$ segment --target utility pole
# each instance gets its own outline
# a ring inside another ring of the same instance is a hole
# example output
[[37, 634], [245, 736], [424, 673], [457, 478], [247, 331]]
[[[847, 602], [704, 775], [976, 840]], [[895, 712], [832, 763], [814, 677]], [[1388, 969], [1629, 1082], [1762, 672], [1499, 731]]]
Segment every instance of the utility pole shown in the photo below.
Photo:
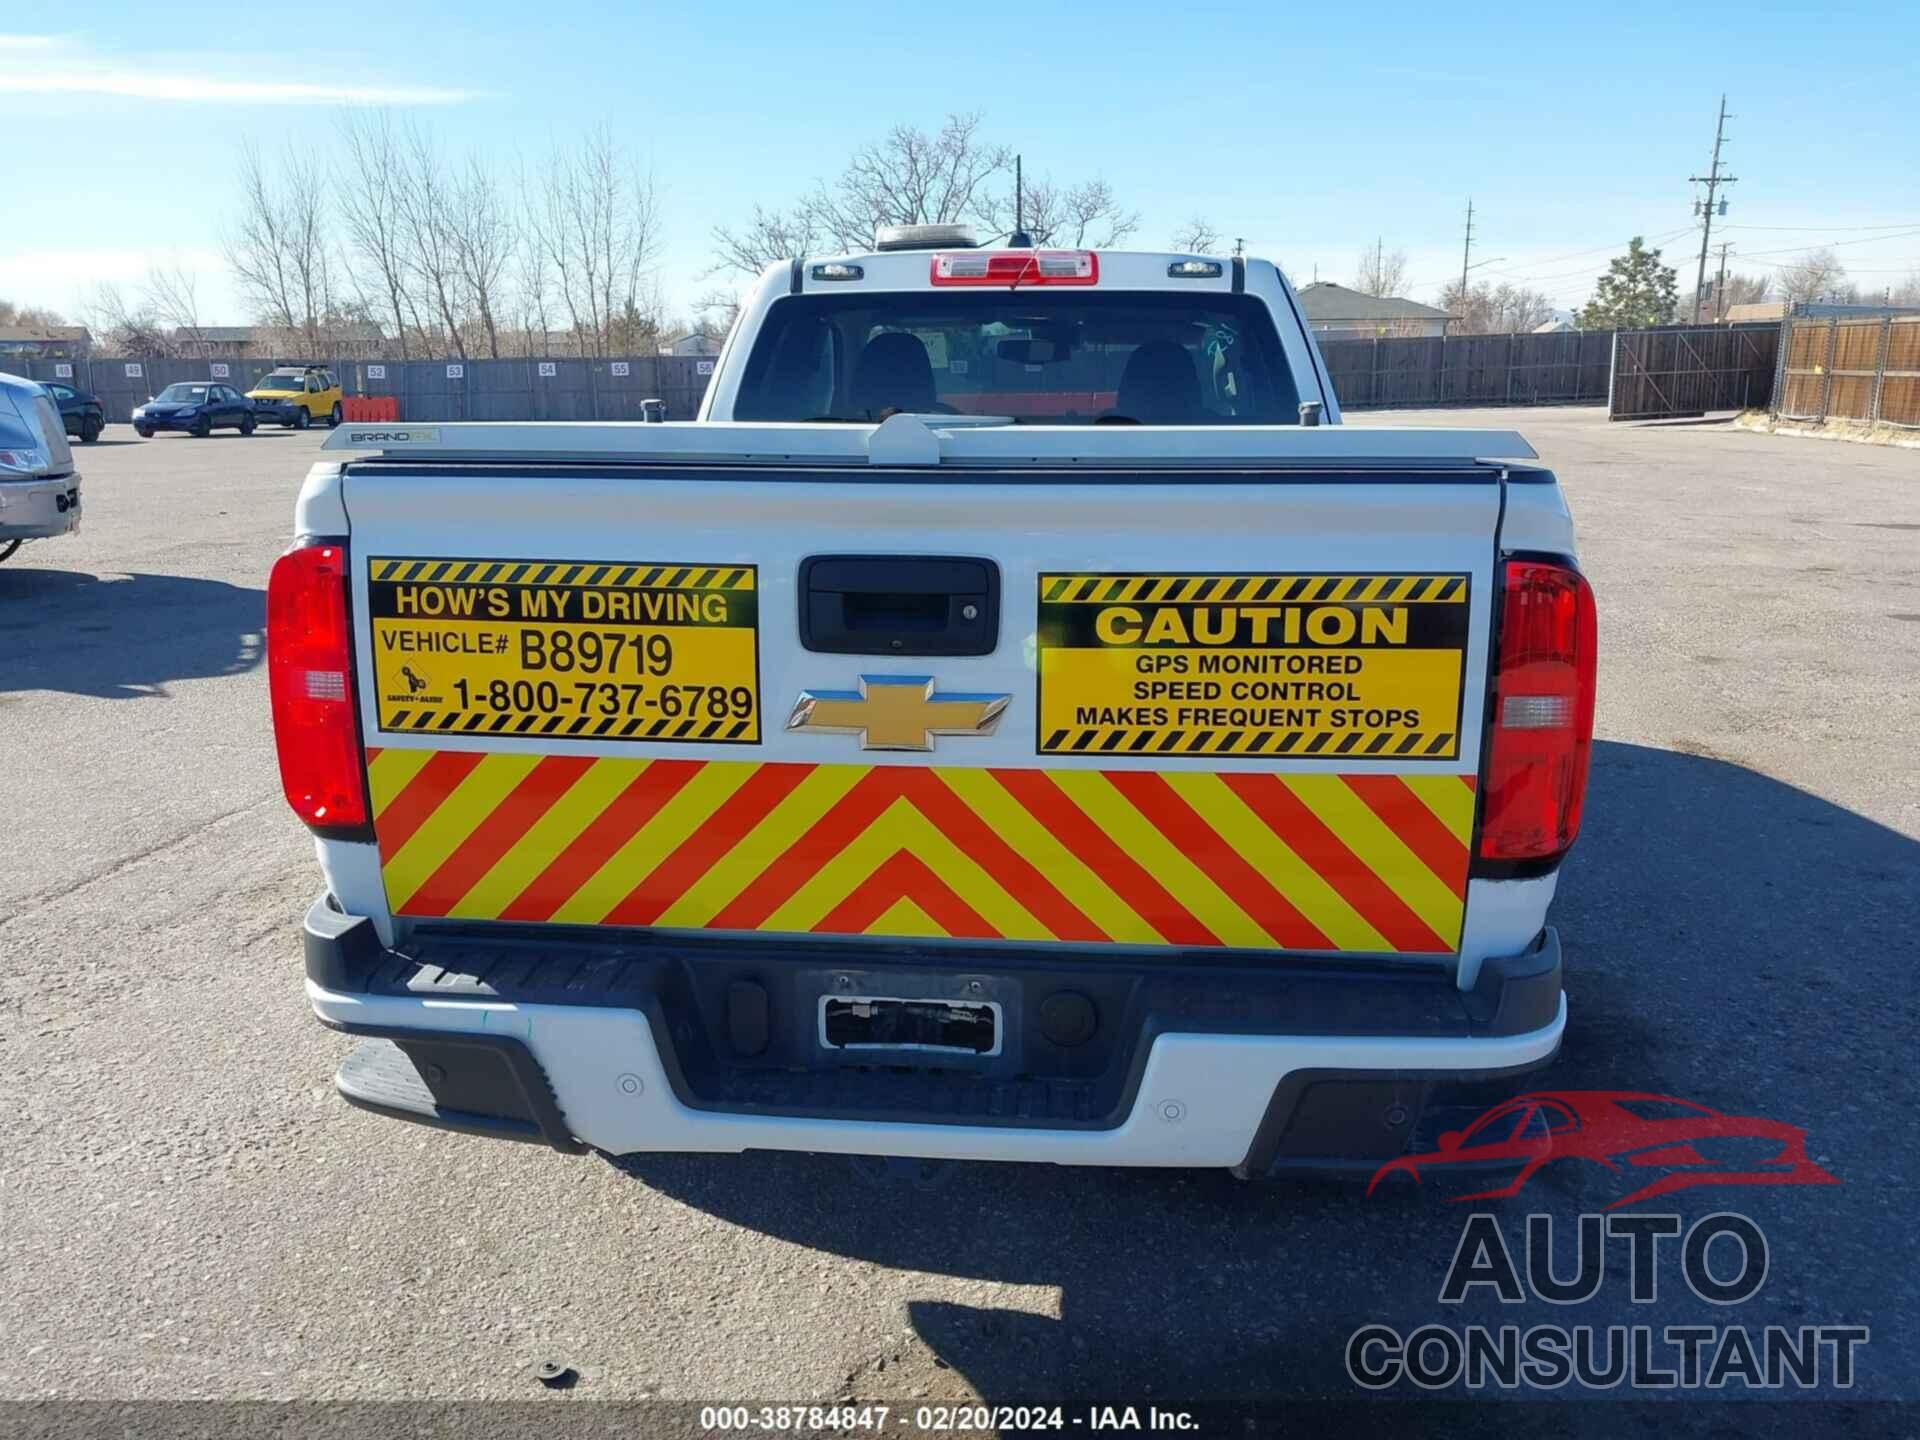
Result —
[[1471, 198], [1469, 198], [1467, 209], [1461, 278], [1459, 294], [1460, 320], [1465, 321], [1468, 309], [1468, 273], [1474, 226], [1473, 221], [1474, 210]]
[[1716, 323], [1724, 319], [1726, 310], [1725, 297], [1727, 256], [1730, 249], [1730, 242], [1723, 241], [1719, 247], [1719, 266], [1714, 295], [1715, 304], [1714, 315]]
[[1698, 267], [1692, 319], [1697, 324], [1700, 318], [1701, 292], [1704, 285], [1705, 269], [1716, 202], [1716, 192], [1720, 186], [1737, 183], [1736, 177], [1721, 174], [1721, 152], [1724, 140], [1724, 125], [1729, 116], [1726, 110], [1726, 98], [1723, 93], [1720, 104], [1710, 172], [1706, 177], [1695, 176], [1689, 177], [1691, 183], [1704, 183], [1708, 186], [1703, 210], [1696, 201], [1697, 212], [1704, 214], [1705, 220]]

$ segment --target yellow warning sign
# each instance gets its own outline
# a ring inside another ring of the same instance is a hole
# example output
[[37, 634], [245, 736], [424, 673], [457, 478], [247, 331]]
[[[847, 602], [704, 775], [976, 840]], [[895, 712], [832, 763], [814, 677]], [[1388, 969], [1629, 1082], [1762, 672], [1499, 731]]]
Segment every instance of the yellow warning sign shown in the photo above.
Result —
[[757, 655], [757, 575], [752, 565], [376, 558], [369, 561], [368, 579], [379, 729], [384, 731], [529, 735], [659, 742], [756, 744], [760, 737]]
[[1458, 755], [1463, 665], [1469, 612], [1469, 576], [1462, 574], [1042, 574], [1039, 578], [1038, 671], [1040, 753], [1259, 754], [1383, 759], [1451, 759]]

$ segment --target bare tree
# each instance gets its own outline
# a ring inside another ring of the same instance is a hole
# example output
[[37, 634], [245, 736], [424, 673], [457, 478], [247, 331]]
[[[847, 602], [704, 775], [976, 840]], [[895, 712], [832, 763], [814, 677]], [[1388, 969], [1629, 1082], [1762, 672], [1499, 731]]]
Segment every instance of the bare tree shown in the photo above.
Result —
[[1407, 285], [1407, 256], [1403, 250], [1385, 251], [1383, 243], [1377, 242], [1373, 249], [1362, 253], [1356, 266], [1356, 279], [1353, 288], [1361, 293], [1376, 297], [1396, 297], [1402, 295]]
[[549, 162], [540, 229], [560, 295], [581, 353], [602, 356], [658, 336], [659, 299], [652, 275], [660, 244], [659, 207], [653, 181], [630, 163], [608, 126], [591, 131], [576, 153], [556, 152]]
[[516, 191], [522, 198], [522, 213], [515, 231], [514, 291], [519, 307], [518, 327], [523, 335], [525, 355], [550, 355], [551, 337], [550, 302], [552, 290], [549, 249], [539, 232], [540, 220], [534, 209], [535, 189], [521, 166], [516, 175]]
[[269, 324], [300, 335], [311, 352], [319, 351], [321, 326], [332, 304], [331, 262], [326, 227], [324, 176], [317, 165], [290, 146], [276, 175], [269, 175], [258, 149], [249, 143], [241, 151], [241, 214], [226, 242], [228, 263], [247, 298]]
[[1105, 180], [1096, 179], [1069, 186], [1058, 185], [1049, 178], [1024, 180], [1020, 205], [1016, 208], [1012, 187], [981, 202], [978, 215], [994, 233], [1011, 233], [1017, 219], [1038, 246], [1109, 248], [1122, 242], [1138, 228], [1139, 216], [1122, 208]]
[[893, 224], [992, 223], [993, 185], [1013, 164], [1009, 148], [982, 140], [980, 114], [950, 114], [937, 132], [929, 133], [907, 124], [895, 125], [882, 140], [858, 149], [839, 178], [830, 185], [821, 183], [803, 207], [813, 228], [842, 249], [866, 249], [879, 226]]
[[466, 171], [455, 187], [452, 196], [456, 263], [472, 310], [476, 312], [486, 332], [490, 358], [500, 358], [498, 313], [502, 305], [505, 276], [516, 247], [515, 224], [497, 184], [476, 156], [470, 157]]
[[[248, 301], [267, 322], [288, 330], [293, 330], [299, 285], [290, 273], [293, 265], [290, 221], [278, 186], [270, 178], [259, 150], [249, 142], [243, 145], [241, 160], [241, 214], [226, 242], [228, 264]], [[102, 304], [118, 299], [110, 287], [102, 287]]]
[[151, 264], [143, 291], [143, 311], [172, 328], [175, 339], [184, 348], [190, 347], [204, 356], [211, 353], [201, 325], [197, 292], [197, 275], [176, 260], [165, 266]]
[[365, 297], [368, 285], [376, 281], [384, 312], [390, 313], [402, 360], [410, 359], [409, 328], [418, 329], [419, 315], [408, 294], [409, 270], [407, 232], [401, 204], [407, 166], [389, 114], [384, 111], [349, 114], [340, 124], [344, 158], [336, 188], [351, 258], [360, 262], [347, 268], [352, 283]]
[[8, 300], [0, 299], [0, 324], [28, 327], [48, 327], [61, 326], [67, 323], [60, 313], [49, 308], [18, 304]]
[[1508, 334], [1529, 332], [1553, 317], [1555, 307], [1549, 298], [1541, 292], [1504, 283], [1496, 286], [1484, 281], [1470, 287], [1462, 304], [1459, 282], [1455, 281], [1443, 291], [1438, 306], [1456, 316], [1449, 330], [1450, 334]]
[[1845, 283], [1846, 273], [1843, 265], [1830, 249], [1821, 248], [1810, 252], [1791, 264], [1780, 267], [1775, 283], [1782, 298], [1792, 303], [1820, 300], [1852, 298], [1858, 292]]
[[803, 203], [789, 212], [770, 210], [756, 204], [750, 221], [739, 229], [717, 225], [712, 232], [718, 256], [709, 274], [732, 272], [757, 276], [770, 265], [820, 249], [821, 236], [810, 209]]
[[1904, 281], [1890, 288], [1887, 297], [1890, 303], [1901, 305], [1920, 305], [1920, 268], [1908, 273]]
[[1173, 250], [1195, 253], [1210, 253], [1218, 248], [1221, 238], [1220, 232], [1210, 221], [1195, 213], [1174, 235], [1170, 243]]
[[418, 125], [409, 127], [404, 140], [404, 180], [399, 193], [398, 211], [405, 240], [408, 269], [421, 293], [423, 305], [455, 355], [463, 362], [467, 357], [466, 341], [461, 327], [464, 284], [461, 268], [456, 202], [439, 149], [429, 131]]
[[174, 343], [163, 320], [144, 302], [130, 302], [115, 285], [103, 282], [96, 287], [87, 307], [87, 321], [102, 354], [170, 358], [176, 353]]

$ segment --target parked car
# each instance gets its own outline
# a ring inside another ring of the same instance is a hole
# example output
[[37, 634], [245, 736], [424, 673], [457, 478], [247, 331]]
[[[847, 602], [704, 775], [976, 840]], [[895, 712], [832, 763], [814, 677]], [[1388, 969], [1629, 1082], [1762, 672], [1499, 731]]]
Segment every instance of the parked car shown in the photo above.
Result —
[[204, 438], [215, 428], [236, 428], [244, 435], [251, 435], [257, 420], [252, 402], [228, 385], [217, 382], [177, 382], [167, 386], [159, 395], [133, 410], [132, 422], [139, 436], [147, 439], [159, 430], [178, 430]]
[[246, 394], [261, 418], [271, 418], [290, 428], [306, 429], [316, 420], [323, 420], [330, 426], [337, 426], [342, 420], [342, 388], [330, 372], [318, 366], [275, 368]]
[[54, 400], [45, 387], [24, 377], [0, 372], [0, 562], [10, 558], [26, 540], [60, 537], [78, 530], [81, 516], [81, 483]]
[[43, 386], [52, 399], [62, 419], [66, 434], [79, 438], [83, 443], [92, 443], [97, 439], [104, 425], [104, 409], [98, 397], [69, 385], [57, 382], [48, 382]]

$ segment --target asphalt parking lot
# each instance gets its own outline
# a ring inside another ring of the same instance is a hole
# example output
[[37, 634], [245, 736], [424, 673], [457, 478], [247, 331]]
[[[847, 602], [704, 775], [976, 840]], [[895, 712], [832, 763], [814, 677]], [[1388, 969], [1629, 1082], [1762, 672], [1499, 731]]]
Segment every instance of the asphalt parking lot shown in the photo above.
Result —
[[[1116, 1401], [1351, 1397], [1343, 1346], [1357, 1326], [1571, 1321], [1543, 1302], [1437, 1301], [1466, 1209], [1431, 1191], [1375, 1195], [1339, 1185], [1244, 1186], [1223, 1175], [986, 1166], [894, 1175], [829, 1157], [651, 1158], [622, 1166], [419, 1130], [352, 1111], [333, 1096], [331, 1074], [350, 1042], [315, 1025], [303, 1003], [297, 923], [319, 882], [308, 839], [279, 798], [260, 649], [264, 575], [290, 530], [292, 498], [325, 432], [139, 441], [118, 425], [83, 452], [86, 523], [79, 537], [30, 545], [0, 569], [0, 1092], [8, 1096], [0, 1397], [800, 1400], [1103, 1397]], [[1367, 416], [1359, 421], [1518, 427], [1564, 479], [1602, 615], [1598, 743], [1584, 839], [1563, 873], [1555, 917], [1568, 946], [1570, 1023], [1563, 1058], [1536, 1087], [1648, 1090], [1798, 1126], [1839, 1185], [1681, 1193], [1656, 1205], [1691, 1219], [1725, 1208], [1752, 1217], [1769, 1241], [1768, 1278], [1738, 1323], [1868, 1325], [1854, 1396], [1920, 1401], [1920, 1300], [1912, 1198], [1920, 1173], [1913, 938], [1920, 922], [1920, 453], [1750, 435], [1719, 424], [1610, 427], [1596, 409]], [[1624, 1254], [1609, 1254], [1606, 1283], [1579, 1323], [1730, 1324], [1669, 1272], [1653, 1306], [1629, 1301]], [[1501, 1211], [1573, 1217], [1612, 1198], [1589, 1175], [1554, 1171]], [[580, 1384], [549, 1396], [526, 1368], [547, 1357], [578, 1369]], [[1743, 1432], [1805, 1426], [1778, 1409], [1741, 1418]]]

